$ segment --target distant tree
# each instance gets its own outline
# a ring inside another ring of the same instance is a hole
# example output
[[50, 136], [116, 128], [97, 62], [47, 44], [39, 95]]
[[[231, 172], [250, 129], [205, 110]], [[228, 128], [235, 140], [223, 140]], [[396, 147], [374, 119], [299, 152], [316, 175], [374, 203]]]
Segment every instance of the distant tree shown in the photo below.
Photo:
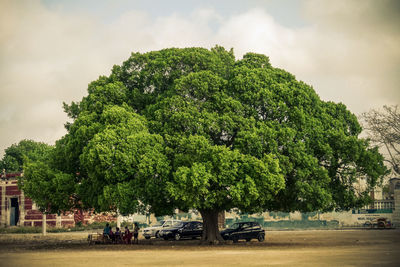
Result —
[[[24, 171], [26, 166], [31, 166], [33, 164], [39, 166], [38, 170], [47, 171], [41, 167], [46, 166], [42, 163], [48, 161], [53, 147], [47, 144], [30, 140], [21, 140], [18, 144], [14, 144], [5, 149], [5, 153], [3, 158], [0, 162], [1, 169], [9, 173], [12, 172], [20, 172]], [[19, 177], [19, 188], [23, 189], [25, 194], [34, 198], [39, 209], [43, 214], [48, 213], [49, 210], [50, 200], [58, 199], [57, 192], [52, 189], [54, 188], [48, 185], [54, 181], [48, 181], [46, 179], [41, 179], [42, 175], [33, 175], [29, 173], [28, 178], [24, 177]], [[46, 234], [46, 225], [43, 223], [43, 234]], [[27, 167], [28, 172], [32, 172], [32, 168]], [[66, 190], [63, 187], [63, 192]]]
[[48, 154], [48, 152], [53, 148], [49, 145], [44, 143], [38, 142], [31, 140], [21, 140], [18, 144], [14, 144], [9, 147], [5, 149], [5, 153], [0, 163], [1, 170], [5, 169], [7, 173], [8, 172], [22, 172], [24, 163], [28, 160], [33, 161], [40, 161], [44, 159]]
[[68, 211], [81, 208], [79, 201], [76, 197], [76, 184], [74, 184], [74, 176], [60, 171], [55, 168], [51, 168], [47, 162], [38, 161], [34, 162], [28, 162], [25, 166], [24, 176], [19, 179], [19, 185], [23, 190], [25, 195], [26, 195], [33, 199], [36, 205], [41, 212], [46, 214], [57, 213], [61, 211]]
[[372, 110], [366, 113], [363, 113], [361, 117], [364, 123], [364, 128], [368, 134], [368, 136], [372, 142], [382, 148], [386, 155], [385, 161], [389, 163], [394, 174], [396, 175], [400, 175], [400, 111], [397, 105], [393, 106], [383, 106], [383, 110]]
[[[177, 208], [181, 210], [197, 209], [201, 214], [204, 224], [203, 239], [209, 241], [220, 240], [217, 223], [218, 213], [236, 208], [250, 213], [268, 210], [295, 211], [313, 211], [344, 210], [363, 205], [369, 200], [368, 193], [385, 171], [381, 156], [375, 148], [369, 148], [368, 141], [358, 138], [361, 128], [355, 116], [348, 111], [344, 105], [321, 101], [313, 89], [286, 71], [272, 67], [267, 56], [248, 52], [241, 60], [236, 60], [232, 52], [218, 46], [210, 50], [201, 48], [167, 49], [142, 54], [134, 53], [120, 66], [114, 66], [109, 77], [101, 77], [89, 85], [88, 94], [79, 102], [63, 106], [73, 122], [66, 124], [68, 133], [57, 142], [51, 158], [42, 165], [34, 163], [27, 165], [25, 189], [41, 184], [42, 196], [31, 191], [35, 201], [45, 201], [52, 210], [64, 210], [79, 205], [99, 211], [119, 210], [123, 215], [147, 209], [157, 215], [170, 214]], [[356, 182], [363, 178], [367, 186], [362, 190], [357, 190]]]

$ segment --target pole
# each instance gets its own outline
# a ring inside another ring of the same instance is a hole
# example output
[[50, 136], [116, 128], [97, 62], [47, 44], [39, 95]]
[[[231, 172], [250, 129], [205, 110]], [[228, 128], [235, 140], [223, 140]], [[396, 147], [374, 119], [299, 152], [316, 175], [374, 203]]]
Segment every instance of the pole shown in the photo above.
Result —
[[47, 233], [46, 230], [47, 223], [46, 222], [46, 217], [47, 217], [45, 213], [43, 211], [42, 218], [42, 233], [44, 237]]
[[117, 212], [117, 227], [120, 228], [121, 228], [121, 218], [119, 217], [121, 217], [118, 209]]

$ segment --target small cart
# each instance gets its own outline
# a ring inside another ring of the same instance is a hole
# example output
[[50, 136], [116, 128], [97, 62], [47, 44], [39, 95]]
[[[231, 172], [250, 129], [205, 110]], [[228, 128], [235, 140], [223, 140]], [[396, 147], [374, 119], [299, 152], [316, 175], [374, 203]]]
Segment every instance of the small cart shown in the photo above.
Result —
[[105, 235], [102, 233], [91, 233], [93, 234], [88, 234], [88, 236], [87, 240], [89, 245], [96, 244], [111, 244], [112, 242], [112, 240], [109, 235]]

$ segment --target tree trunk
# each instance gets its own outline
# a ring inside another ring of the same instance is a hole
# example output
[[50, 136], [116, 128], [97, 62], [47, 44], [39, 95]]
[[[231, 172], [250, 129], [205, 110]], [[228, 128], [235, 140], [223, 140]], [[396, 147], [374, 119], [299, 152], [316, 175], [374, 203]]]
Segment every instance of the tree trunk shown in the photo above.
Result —
[[203, 219], [203, 230], [202, 241], [209, 244], [213, 244], [218, 243], [223, 241], [223, 239], [219, 232], [218, 225], [218, 217], [219, 211], [215, 210], [200, 210], [201, 215]]

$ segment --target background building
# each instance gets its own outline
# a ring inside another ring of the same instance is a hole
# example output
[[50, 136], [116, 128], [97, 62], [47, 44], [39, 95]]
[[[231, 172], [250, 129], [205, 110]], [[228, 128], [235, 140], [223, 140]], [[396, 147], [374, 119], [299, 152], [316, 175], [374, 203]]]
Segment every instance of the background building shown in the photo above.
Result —
[[[23, 174], [19, 173], [7, 173], [3, 172], [0, 178], [0, 225], [4, 227], [7, 226], [42, 226], [43, 222], [43, 214], [29, 197], [26, 197], [23, 192], [18, 189], [18, 178]], [[117, 221], [116, 217], [112, 215], [102, 214], [94, 214], [90, 212], [83, 212], [77, 209], [76, 211], [58, 215], [56, 214], [47, 214], [45, 219], [48, 226], [55, 227], [72, 227], [79, 223], [85, 224], [94, 222], [111, 221]]]

